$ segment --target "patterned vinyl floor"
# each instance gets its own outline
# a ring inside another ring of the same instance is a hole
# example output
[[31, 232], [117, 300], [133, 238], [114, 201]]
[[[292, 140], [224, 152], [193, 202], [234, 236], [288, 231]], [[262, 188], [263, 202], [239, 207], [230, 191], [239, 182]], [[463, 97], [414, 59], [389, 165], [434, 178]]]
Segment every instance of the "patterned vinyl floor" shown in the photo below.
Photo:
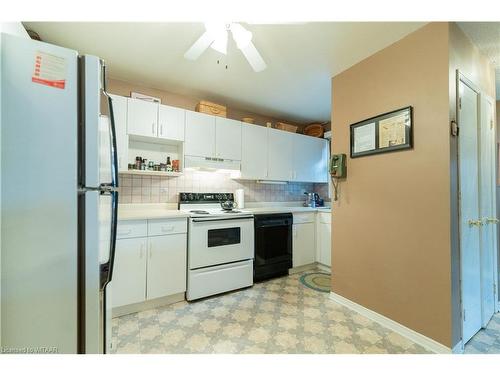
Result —
[[426, 350], [407, 339], [328, 299], [329, 294], [313, 290], [302, 285], [299, 280], [301, 273], [257, 284], [250, 288], [190, 303], [184, 302], [113, 319], [113, 345], [116, 353], [426, 353]]
[[486, 328], [480, 331], [466, 344], [465, 349], [465, 354], [500, 354], [500, 313], [496, 313], [488, 324]]

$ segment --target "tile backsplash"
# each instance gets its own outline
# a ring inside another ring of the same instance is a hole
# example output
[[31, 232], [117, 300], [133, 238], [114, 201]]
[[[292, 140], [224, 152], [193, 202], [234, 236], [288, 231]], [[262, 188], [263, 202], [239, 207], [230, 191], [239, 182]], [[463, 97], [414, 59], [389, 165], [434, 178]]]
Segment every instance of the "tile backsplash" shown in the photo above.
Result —
[[119, 184], [120, 203], [178, 203], [178, 192], [233, 192], [241, 187], [245, 190], [245, 202], [276, 202], [303, 201], [305, 198], [303, 192], [316, 191], [323, 199], [328, 200], [328, 183], [302, 183], [292, 182], [284, 185], [262, 184], [251, 181], [233, 180], [228, 173], [192, 171], [186, 171], [182, 176], [176, 177], [140, 176], [120, 175]]

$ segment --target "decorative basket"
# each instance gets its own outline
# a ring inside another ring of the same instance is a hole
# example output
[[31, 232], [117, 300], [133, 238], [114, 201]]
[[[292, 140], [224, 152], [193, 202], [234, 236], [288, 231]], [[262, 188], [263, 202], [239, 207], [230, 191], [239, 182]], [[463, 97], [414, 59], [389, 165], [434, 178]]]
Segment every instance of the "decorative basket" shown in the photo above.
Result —
[[242, 118], [242, 121], [246, 123], [253, 124], [254, 124], [254, 118], [250, 117], [246, 117]]
[[207, 101], [202, 100], [198, 103], [196, 107], [196, 111], [198, 112], [221, 117], [227, 117], [227, 110], [226, 106], [225, 106]]
[[302, 132], [306, 135], [315, 137], [322, 138], [324, 134], [324, 129], [322, 125], [317, 123], [316, 123], [308, 125], [304, 128], [304, 132]]
[[294, 133], [296, 133], [298, 126], [293, 125], [281, 122], [277, 122], [276, 125], [276, 129], [278, 129]]

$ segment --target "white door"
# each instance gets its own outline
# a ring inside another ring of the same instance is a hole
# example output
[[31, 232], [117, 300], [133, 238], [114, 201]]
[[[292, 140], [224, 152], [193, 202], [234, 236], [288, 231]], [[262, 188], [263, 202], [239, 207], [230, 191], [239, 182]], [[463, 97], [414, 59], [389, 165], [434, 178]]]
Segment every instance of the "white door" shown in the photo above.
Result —
[[234, 160], [241, 160], [242, 124], [240, 121], [224, 118], [216, 117], [216, 157], [218, 158]]
[[496, 285], [494, 263], [495, 265], [495, 253], [497, 248], [496, 201], [495, 159], [496, 151], [496, 137], [493, 118], [494, 111], [493, 106], [493, 102], [481, 94], [481, 108], [480, 123], [481, 127], [480, 136], [480, 160], [481, 164], [480, 173], [480, 216], [483, 221], [483, 226], [481, 232], [481, 273], [482, 295], [482, 326], [485, 327], [492, 317], [495, 311], [495, 294], [494, 285]]
[[158, 137], [166, 139], [174, 140], [179, 141], [184, 141], [185, 117], [185, 110], [180, 108], [163, 105], [159, 105], [158, 114]]
[[309, 264], [314, 263], [315, 259], [315, 223], [303, 223], [301, 224], [293, 224], [292, 259], [293, 267], [297, 267]]
[[327, 182], [327, 165], [325, 149], [326, 151], [326, 140], [319, 138], [296, 134], [293, 138], [294, 139], [293, 148], [293, 156], [294, 180], [304, 182]]
[[268, 129], [268, 179], [272, 180], [293, 181], [293, 144], [294, 134], [292, 133], [275, 129]]
[[462, 293], [463, 342], [464, 344], [482, 327], [481, 304], [480, 253], [480, 225], [478, 225], [479, 215], [479, 195], [478, 164], [479, 94], [460, 80], [459, 89], [461, 105], [459, 107], [459, 157], [460, 221], [460, 238]]
[[115, 123], [116, 137], [117, 148], [118, 164], [118, 168], [120, 172], [128, 170], [128, 146], [127, 123], [127, 98], [122, 96], [115, 95], [111, 95], [113, 102], [113, 107]]
[[119, 239], [116, 243], [116, 250], [112, 286], [112, 301], [113, 307], [123, 306], [144, 301], [146, 297], [146, 265], [147, 237], [139, 238]]
[[187, 245], [187, 238], [186, 234], [175, 234], [166, 236], [149, 237], [148, 242], [149, 242], [147, 272], [147, 299], [152, 299], [184, 292], [186, 291], [187, 253], [186, 249]]
[[250, 125], [243, 123], [242, 126], [242, 143], [241, 166], [241, 174], [243, 178], [260, 179], [267, 179], [268, 161], [268, 133], [267, 128], [262, 126]]
[[192, 156], [211, 157], [215, 157], [215, 146], [216, 132], [215, 117], [206, 114], [190, 111], [186, 111], [185, 142], [185, 154]]
[[138, 99], [128, 98], [127, 118], [128, 134], [133, 135], [152, 137], [157, 137], [158, 135], [157, 127], [158, 115], [158, 104]]

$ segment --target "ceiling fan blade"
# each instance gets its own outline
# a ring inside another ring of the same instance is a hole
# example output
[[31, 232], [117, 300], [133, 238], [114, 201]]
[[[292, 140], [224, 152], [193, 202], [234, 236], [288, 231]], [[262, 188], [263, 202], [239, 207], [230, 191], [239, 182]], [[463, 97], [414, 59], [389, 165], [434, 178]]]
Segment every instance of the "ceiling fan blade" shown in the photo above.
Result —
[[210, 33], [206, 32], [204, 32], [204, 33], [189, 49], [184, 55], [185, 58], [191, 60], [195, 60], [200, 57], [203, 52], [210, 47], [210, 45], [214, 42], [214, 38], [213, 37]]
[[264, 70], [267, 66], [260, 54], [252, 42], [249, 42], [247, 46], [241, 49], [241, 51], [255, 72], [259, 72]]

